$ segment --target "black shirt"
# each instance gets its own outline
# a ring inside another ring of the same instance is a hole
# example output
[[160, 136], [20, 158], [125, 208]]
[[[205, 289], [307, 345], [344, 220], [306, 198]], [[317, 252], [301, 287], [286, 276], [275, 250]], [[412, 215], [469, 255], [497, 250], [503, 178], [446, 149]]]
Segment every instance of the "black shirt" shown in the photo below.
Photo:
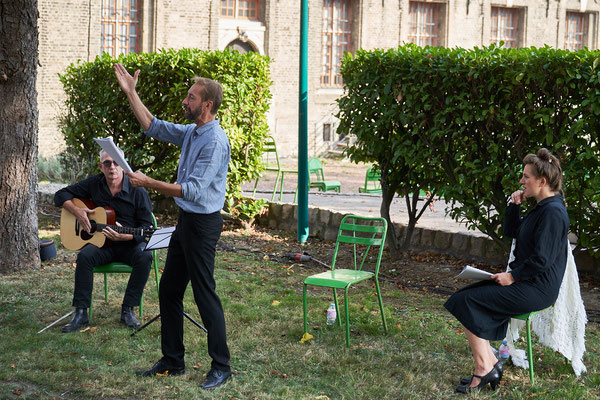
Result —
[[557, 195], [542, 200], [524, 217], [520, 219], [520, 206], [513, 204], [509, 205], [505, 217], [504, 234], [517, 239], [514, 253], [515, 259], [510, 264], [512, 275], [516, 281], [532, 281], [542, 284], [544, 288], [550, 292], [559, 290], [566, 266], [569, 224], [569, 218], [561, 196]]
[[[75, 198], [88, 199], [92, 201], [96, 207], [110, 207], [114, 209], [116, 216], [116, 221], [125, 227], [141, 228], [145, 228], [153, 225], [151, 213], [151, 205], [149, 197], [145, 189], [140, 187], [133, 187], [125, 174], [123, 177], [122, 190], [113, 196], [108, 186], [104, 174], [100, 173], [68, 186], [56, 192], [54, 198], [54, 202], [56, 206], [61, 207], [65, 201]], [[140, 243], [144, 238], [141, 236], [134, 236], [133, 242]], [[115, 242], [121, 244], [131, 244], [131, 241]]]

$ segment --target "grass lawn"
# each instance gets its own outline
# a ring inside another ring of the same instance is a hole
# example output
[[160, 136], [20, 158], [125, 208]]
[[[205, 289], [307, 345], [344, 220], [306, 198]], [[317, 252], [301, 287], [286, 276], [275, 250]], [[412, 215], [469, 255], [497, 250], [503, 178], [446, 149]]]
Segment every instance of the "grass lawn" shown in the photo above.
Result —
[[[104, 302], [101, 276], [95, 277], [94, 316], [89, 330], [71, 334], [60, 333], [61, 323], [40, 334], [36, 332], [70, 310], [75, 254], [60, 248], [57, 258], [44, 262], [41, 269], [0, 277], [0, 399], [195, 399], [199, 398], [248, 399], [443, 399], [447, 398], [516, 399], [600, 399], [600, 330], [597, 324], [588, 324], [585, 363], [589, 371], [578, 379], [560, 354], [534, 343], [536, 387], [531, 387], [527, 371], [510, 365], [505, 367], [504, 379], [497, 391], [486, 390], [466, 396], [453, 393], [459, 378], [472, 373], [470, 350], [460, 324], [442, 307], [446, 297], [414, 289], [398, 288], [394, 283], [381, 283], [389, 329], [388, 335], [384, 333], [372, 283], [363, 283], [350, 291], [351, 347], [345, 348], [343, 327], [325, 325], [326, 310], [332, 299], [331, 291], [309, 288], [309, 331], [315, 338], [300, 344], [303, 332], [302, 311], [302, 282], [305, 276], [321, 271], [315, 266], [290, 265], [265, 259], [258, 254], [219, 250], [216, 269], [217, 289], [225, 310], [234, 377], [225, 386], [207, 393], [197, 387], [211, 363], [206, 350], [206, 334], [185, 320], [186, 374], [179, 377], [137, 378], [133, 370], [149, 368], [160, 358], [160, 323], [155, 323], [133, 337], [118, 321], [127, 276], [109, 276], [110, 298], [108, 303]], [[151, 273], [145, 292], [144, 310], [146, 320], [159, 312], [154, 277]], [[275, 234], [264, 234], [254, 242], [258, 249], [265, 250], [292, 239]], [[221, 239], [230, 246], [247, 246], [248, 232], [225, 231]], [[200, 319], [189, 288], [185, 300], [185, 308], [192, 317]], [[50, 229], [48, 235], [58, 242], [57, 231]], [[160, 251], [160, 266], [164, 264], [165, 251]]]

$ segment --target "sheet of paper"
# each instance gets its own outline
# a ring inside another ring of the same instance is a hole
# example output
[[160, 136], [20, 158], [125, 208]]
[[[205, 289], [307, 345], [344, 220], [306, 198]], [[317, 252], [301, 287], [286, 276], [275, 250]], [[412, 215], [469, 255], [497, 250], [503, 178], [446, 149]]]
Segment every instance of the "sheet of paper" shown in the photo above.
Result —
[[167, 248], [169, 245], [171, 236], [175, 229], [175, 227], [170, 227], [168, 228], [160, 229], [154, 232], [154, 233], [150, 238], [146, 245], [144, 250], [153, 250], [163, 248]]
[[456, 278], [471, 280], [489, 280], [491, 275], [493, 274], [468, 265], [464, 267], [464, 268], [459, 275], [456, 276]]
[[93, 138], [111, 158], [118, 163], [119, 167], [120, 165], [124, 171], [129, 172], [133, 172], [133, 171], [125, 159], [118, 150], [118, 148], [113, 141], [112, 137], [105, 138]]

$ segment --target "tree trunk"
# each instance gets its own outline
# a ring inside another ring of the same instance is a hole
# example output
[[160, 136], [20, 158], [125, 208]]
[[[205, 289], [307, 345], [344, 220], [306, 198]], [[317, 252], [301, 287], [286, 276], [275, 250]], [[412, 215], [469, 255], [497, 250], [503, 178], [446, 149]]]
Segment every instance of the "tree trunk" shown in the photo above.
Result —
[[40, 264], [37, 213], [37, 135], [38, 127], [37, 94], [35, 89], [38, 60], [38, 34], [37, 21], [38, 15], [37, 0], [12, 0], [0, 2], [0, 202], [0, 240], [2, 252], [0, 259], [0, 273], [37, 268]]

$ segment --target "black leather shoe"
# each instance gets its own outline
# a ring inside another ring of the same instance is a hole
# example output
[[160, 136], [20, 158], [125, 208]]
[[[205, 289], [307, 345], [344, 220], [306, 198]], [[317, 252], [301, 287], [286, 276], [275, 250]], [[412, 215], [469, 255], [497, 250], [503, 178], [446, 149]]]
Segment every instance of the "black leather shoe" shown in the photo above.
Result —
[[231, 376], [231, 371], [224, 371], [213, 368], [208, 372], [204, 381], [200, 385], [201, 388], [207, 390], [223, 385]]
[[76, 308], [76, 309], [72, 318], [71, 321], [62, 327], [61, 330], [63, 333], [67, 333], [77, 331], [88, 326], [89, 326], [89, 320], [86, 308]]
[[484, 376], [474, 375], [470, 378], [479, 378], [480, 382], [477, 386], [471, 387], [470, 383], [465, 385], [460, 385], [456, 387], [456, 391], [460, 393], [469, 393], [474, 390], [478, 390], [484, 388], [489, 383], [493, 391], [499, 384], [501, 378], [500, 374], [495, 365], [490, 372]]
[[133, 312], [133, 307], [123, 306], [122, 307], [120, 322], [126, 325], [127, 327], [132, 328], [137, 328], [141, 325], [140, 323], [136, 318]]
[[186, 372], [184, 368], [177, 368], [169, 366], [162, 358], [157, 362], [156, 362], [152, 368], [148, 370], [139, 370], [134, 372], [138, 376], [146, 377], [159, 375], [164, 376], [173, 376], [182, 375]]
[[[495, 365], [495, 367], [499, 374], [500, 379], [502, 379], [503, 373], [503, 369], [504, 361], [500, 360], [499, 359]], [[461, 378], [460, 383], [460, 385], [470, 385], [472, 378], [473, 377], [464, 377], [466, 378]]]

